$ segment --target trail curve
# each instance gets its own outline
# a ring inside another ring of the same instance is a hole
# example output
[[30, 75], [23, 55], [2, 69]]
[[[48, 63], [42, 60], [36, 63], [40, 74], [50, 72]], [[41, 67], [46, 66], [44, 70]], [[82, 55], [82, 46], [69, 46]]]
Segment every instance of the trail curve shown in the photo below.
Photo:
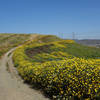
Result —
[[25, 84], [22, 79], [18, 76], [18, 74], [16, 70], [16, 68], [14, 68], [12, 60], [12, 55], [11, 53], [17, 48], [13, 48], [15, 49], [12, 49], [3, 56], [0, 60], [0, 100], [50, 100], [44, 96], [40, 91], [32, 89], [29, 85]]

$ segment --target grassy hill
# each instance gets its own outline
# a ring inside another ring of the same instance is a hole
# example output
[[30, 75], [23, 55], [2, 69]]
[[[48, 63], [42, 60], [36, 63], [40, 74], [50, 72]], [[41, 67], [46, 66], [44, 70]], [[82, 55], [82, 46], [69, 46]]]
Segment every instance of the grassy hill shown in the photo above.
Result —
[[93, 47], [89, 47], [78, 44], [71, 40], [59, 40], [61, 41], [56, 41], [49, 43], [45, 43], [45, 42], [38, 45], [32, 47], [32, 45], [27, 47], [26, 49], [25, 47], [25, 52], [29, 58], [30, 59], [33, 61], [35, 60], [36, 61], [43, 61], [60, 60], [65, 58], [68, 57], [70, 58], [76, 56], [74, 57], [89, 59], [89, 58], [92, 59], [99, 58], [100, 56], [100, 49], [98, 48]]
[[4, 33], [6, 34], [0, 34], [0, 57], [6, 52], [10, 49], [17, 46], [22, 44], [26, 41], [29, 40], [32, 35], [28, 34], [8, 34]]
[[33, 86], [38, 87], [43, 89], [43, 91], [53, 99], [57, 100], [69, 99], [78, 100], [83, 99], [83, 100], [87, 99], [90, 100], [99, 98], [100, 94], [100, 58], [100, 50], [99, 48], [91, 47], [84, 46], [76, 43], [75, 41], [71, 40], [63, 40], [55, 36], [50, 35], [44, 36], [46, 35], [39, 35], [35, 40], [27, 42], [22, 46], [15, 50], [13, 57], [14, 63], [17, 68], [19, 73], [25, 81], [26, 81], [32, 84]]

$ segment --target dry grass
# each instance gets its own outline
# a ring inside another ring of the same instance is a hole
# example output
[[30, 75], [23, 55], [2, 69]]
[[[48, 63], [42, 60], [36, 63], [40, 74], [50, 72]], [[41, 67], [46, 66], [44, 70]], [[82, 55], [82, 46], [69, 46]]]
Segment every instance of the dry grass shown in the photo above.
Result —
[[12, 48], [22, 44], [31, 39], [31, 40], [37, 35], [31, 34], [0, 34], [0, 57], [6, 52]]

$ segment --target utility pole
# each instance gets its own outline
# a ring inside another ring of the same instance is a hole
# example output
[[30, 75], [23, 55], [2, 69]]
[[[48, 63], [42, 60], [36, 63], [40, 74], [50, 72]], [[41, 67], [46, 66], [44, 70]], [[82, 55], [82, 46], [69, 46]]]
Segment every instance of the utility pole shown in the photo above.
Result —
[[75, 32], [72, 32], [72, 39], [75, 40]]
[[59, 35], [62, 39], [63, 37], [63, 33], [59, 32]]

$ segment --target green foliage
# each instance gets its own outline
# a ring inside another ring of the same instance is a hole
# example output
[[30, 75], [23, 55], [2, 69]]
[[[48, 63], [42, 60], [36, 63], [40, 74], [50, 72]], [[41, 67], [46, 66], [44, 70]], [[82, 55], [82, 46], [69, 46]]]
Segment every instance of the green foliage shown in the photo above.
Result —
[[100, 51], [99, 53], [100, 49], [99, 48], [89, 47], [78, 44], [74, 42], [73, 44], [73, 42], [71, 43], [68, 42], [68, 40], [59, 40], [61, 41], [57, 41], [48, 43], [43, 43], [34, 45], [34, 43], [25, 48], [25, 52], [29, 58], [29, 60], [33, 61], [34, 62], [44, 62], [49, 61], [56, 60], [56, 61], [65, 59], [66, 58], [73, 58], [74, 56], [79, 58], [90, 59], [88, 58], [95, 59], [100, 57]]

